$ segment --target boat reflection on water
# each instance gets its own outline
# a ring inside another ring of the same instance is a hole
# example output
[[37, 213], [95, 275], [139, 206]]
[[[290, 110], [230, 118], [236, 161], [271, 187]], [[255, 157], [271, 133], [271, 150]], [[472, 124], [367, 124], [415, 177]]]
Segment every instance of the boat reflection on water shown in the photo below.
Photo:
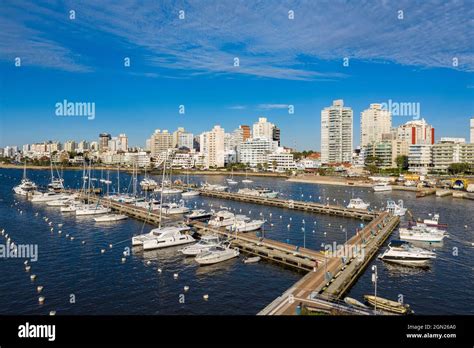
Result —
[[433, 242], [415, 241], [410, 241], [410, 245], [411, 244], [414, 246], [422, 248], [428, 250], [433, 251], [436, 249], [441, 249], [443, 246], [443, 241], [437, 242]]
[[[197, 267], [196, 271], [196, 275], [199, 276], [213, 276], [221, 274], [228, 272], [232, 272], [236, 265], [240, 263], [238, 258], [234, 258], [215, 264], [214, 264], [202, 266]], [[194, 266], [198, 264], [193, 260], [194, 262]]]
[[392, 278], [395, 278], [407, 276], [412, 276], [427, 273], [431, 271], [431, 269], [429, 265], [419, 266], [415, 267], [397, 264], [388, 263], [384, 262], [384, 266], [387, 270], [388, 272], [388, 276]]

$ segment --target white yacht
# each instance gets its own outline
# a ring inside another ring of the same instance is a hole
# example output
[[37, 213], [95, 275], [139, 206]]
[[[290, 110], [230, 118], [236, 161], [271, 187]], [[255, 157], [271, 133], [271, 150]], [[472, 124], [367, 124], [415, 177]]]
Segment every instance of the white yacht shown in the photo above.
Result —
[[187, 226], [169, 226], [165, 227], [159, 227], [151, 230], [150, 232], [132, 237], [132, 246], [143, 246], [144, 241], [156, 238], [161, 235], [161, 232], [171, 231], [176, 232], [176, 231], [181, 232], [190, 230], [191, 229]]
[[392, 186], [391, 186], [386, 182], [380, 182], [373, 185], [373, 188], [374, 192], [388, 192], [392, 191]]
[[430, 213], [430, 219], [425, 219], [424, 218], [423, 223], [430, 227], [435, 227], [444, 229], [447, 228], [447, 224], [443, 224], [439, 222], [440, 216], [439, 214], [435, 213], [432, 218]]
[[60, 211], [63, 213], [70, 212], [75, 212], [76, 210], [84, 205], [82, 202], [78, 202], [74, 201], [67, 205], [63, 206], [60, 207]]
[[263, 226], [266, 221], [264, 220], [253, 220], [249, 221], [241, 220], [235, 220], [235, 222], [231, 225], [226, 227], [227, 230], [234, 232], [247, 232], [254, 231], [259, 229]]
[[249, 188], [241, 188], [243, 189], [239, 189], [237, 193], [246, 195], [253, 196], [269, 198], [275, 198], [277, 197], [279, 193], [275, 191], [269, 190], [271, 189], [261, 188], [257, 188], [253, 189]]
[[26, 162], [25, 160], [24, 168], [23, 177], [20, 184], [14, 187], [13, 186], [13, 191], [17, 194], [26, 196], [29, 193], [36, 190], [37, 186], [33, 181], [29, 180], [26, 176]]
[[221, 242], [218, 236], [210, 235], [204, 235], [206, 236], [202, 236], [198, 243], [192, 245], [180, 250], [184, 255], [193, 256], [209, 251], [209, 249], [213, 247], [218, 246]]
[[163, 204], [163, 210], [164, 214], [168, 215], [179, 214], [184, 214], [189, 212], [190, 210], [191, 209], [185, 206], [183, 201], [181, 200], [179, 204], [175, 203], [173, 203]]
[[74, 199], [71, 198], [67, 196], [65, 196], [55, 200], [46, 202], [47, 205], [50, 206], [57, 207], [61, 207], [70, 205], [73, 201]]
[[154, 190], [158, 185], [158, 184], [155, 180], [151, 178], [145, 177], [140, 183], [140, 187], [144, 190]]
[[182, 228], [178, 227], [167, 227], [163, 228], [159, 228], [152, 230], [152, 235], [150, 235], [142, 241], [143, 250], [149, 250], [162, 248], [169, 247], [191, 243], [195, 242], [195, 240], [192, 236], [188, 234], [183, 232]]
[[388, 249], [382, 254], [378, 257], [381, 259], [388, 262], [396, 263], [405, 265], [422, 266], [426, 265], [428, 262], [436, 257], [435, 253], [424, 249], [412, 246], [411, 244], [405, 241], [397, 240], [392, 240], [388, 246]]
[[230, 246], [223, 247], [225, 246], [217, 246], [211, 247], [208, 251], [198, 254], [195, 259], [198, 264], [203, 265], [207, 265], [214, 264], [228, 260], [239, 256], [239, 250], [236, 248], [230, 248]]
[[127, 215], [119, 214], [106, 214], [108, 215], [104, 215], [97, 217], [96, 217], [93, 219], [97, 222], [113, 222], [127, 219], [128, 217]]
[[404, 216], [407, 210], [408, 209], [404, 207], [403, 200], [399, 200], [397, 205], [394, 200], [388, 200], [387, 202], [386, 211], [396, 216]]
[[60, 199], [62, 199], [64, 196], [55, 192], [49, 191], [50, 192], [46, 192], [36, 195], [35, 194], [31, 200], [31, 202], [37, 203], [35, 202], [45, 202], [54, 201]]
[[399, 231], [400, 239], [408, 241], [436, 242], [441, 242], [446, 236], [445, 232], [436, 228], [432, 227], [422, 224], [418, 224], [407, 228], [400, 228]]
[[179, 194], [183, 192], [181, 189], [171, 188], [163, 188], [159, 187], [161, 188], [157, 188], [153, 191], [158, 192], [160, 192], [162, 194]]
[[370, 205], [370, 203], [366, 203], [360, 198], [352, 198], [347, 206], [347, 208], [354, 209], [356, 209], [367, 210]]
[[54, 178], [53, 176], [51, 183], [48, 184], [48, 189], [51, 191], [60, 191], [64, 189], [64, 180], [61, 178]]
[[209, 226], [218, 227], [226, 227], [231, 225], [235, 223], [236, 220], [249, 220], [249, 218], [243, 215], [236, 215], [226, 210], [222, 210], [222, 211], [217, 212], [212, 219], [208, 222]]
[[94, 215], [105, 214], [109, 213], [112, 210], [109, 208], [101, 205], [95, 204], [90, 204], [88, 205], [84, 205], [77, 208], [76, 208], [75, 212], [76, 216]]
[[188, 198], [193, 197], [200, 195], [200, 192], [198, 191], [192, 190], [188, 190], [190, 191], [186, 191], [182, 193], [182, 197], [184, 198]]
[[202, 185], [202, 189], [207, 190], [213, 191], [217, 191], [221, 192], [226, 191], [228, 190], [228, 186], [221, 185], [217, 184], [210, 184], [206, 183]]
[[188, 214], [184, 216], [189, 220], [204, 220], [208, 219], [212, 217], [212, 213], [202, 209], [195, 209], [197, 210], [192, 210], [191, 214]]

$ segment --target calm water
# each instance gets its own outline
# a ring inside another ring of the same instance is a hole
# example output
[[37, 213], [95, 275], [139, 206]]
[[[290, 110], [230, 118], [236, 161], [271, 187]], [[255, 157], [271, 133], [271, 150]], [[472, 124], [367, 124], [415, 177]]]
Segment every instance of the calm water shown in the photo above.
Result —
[[[242, 257], [212, 266], [198, 267], [192, 258], [185, 258], [177, 251], [180, 247], [144, 253], [134, 253], [121, 264], [122, 251], [131, 245], [130, 239], [133, 234], [148, 232], [153, 226], [132, 219], [112, 224], [97, 224], [90, 218], [60, 213], [58, 208], [29, 202], [13, 193], [12, 187], [18, 183], [22, 175], [22, 170], [0, 170], [0, 229], [4, 228], [17, 244], [37, 244], [39, 249], [38, 262], [32, 262], [31, 274], [37, 274], [37, 280], [33, 283], [24, 269], [23, 259], [0, 259], [2, 279], [0, 283], [0, 314], [46, 314], [53, 309], [59, 314], [255, 314], [304, 275], [268, 262], [249, 265], [242, 264]], [[448, 223], [450, 238], [436, 248], [438, 257], [427, 271], [392, 266], [374, 259], [379, 271], [378, 294], [383, 297], [395, 299], [401, 294], [418, 314], [474, 314], [474, 291], [473, 286], [474, 248], [470, 246], [474, 239], [474, 205], [472, 201], [431, 196], [416, 200], [412, 193], [399, 192], [375, 194], [368, 189], [293, 183], [271, 178], [252, 178], [254, 185], [261, 185], [280, 191], [282, 198], [346, 204], [351, 197], [359, 197], [371, 202], [371, 207], [378, 208], [389, 198], [402, 199], [416, 217], [439, 211], [443, 222]], [[362, 221], [215, 199], [199, 197], [188, 200], [188, 206], [216, 210], [223, 206], [255, 218], [265, 218], [268, 222], [264, 231], [266, 237], [320, 250], [322, 243], [344, 243], [347, 234], [349, 239]], [[369, 267], [348, 295], [361, 300], [364, 294], [373, 293]], [[66, 171], [64, 175], [66, 186], [79, 188], [82, 171]], [[30, 170], [28, 176], [38, 184], [45, 185], [49, 180], [49, 171]], [[190, 177], [191, 182], [223, 183], [225, 177]], [[131, 189], [129, 175], [121, 173], [121, 191]], [[38, 305], [37, 285], [44, 286], [45, 305]], [[46, 215], [53, 222], [54, 232], [43, 219]], [[116, 175], [111, 173], [112, 191], [116, 188]], [[202, 300], [204, 293], [209, 295], [209, 301]], [[457, 248], [458, 256], [452, 256], [453, 248]], [[74, 236], [75, 240], [66, 239], [66, 234]], [[184, 294], [184, 303], [180, 303], [180, 294]], [[184, 293], [183, 286], [189, 286], [190, 290]], [[178, 279], [173, 278], [174, 273], [180, 274]], [[160, 268], [164, 271], [160, 275], [156, 268]], [[4, 245], [5, 241], [1, 236], [0, 243]], [[75, 296], [75, 304], [69, 300]]]

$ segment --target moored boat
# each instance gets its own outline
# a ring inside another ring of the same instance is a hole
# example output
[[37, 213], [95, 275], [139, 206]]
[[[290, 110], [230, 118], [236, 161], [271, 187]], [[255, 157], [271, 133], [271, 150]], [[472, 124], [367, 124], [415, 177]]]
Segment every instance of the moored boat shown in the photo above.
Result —
[[364, 300], [372, 306], [385, 311], [400, 314], [409, 314], [413, 312], [408, 304], [404, 304], [399, 302], [386, 299], [381, 297], [370, 295], [364, 295]]

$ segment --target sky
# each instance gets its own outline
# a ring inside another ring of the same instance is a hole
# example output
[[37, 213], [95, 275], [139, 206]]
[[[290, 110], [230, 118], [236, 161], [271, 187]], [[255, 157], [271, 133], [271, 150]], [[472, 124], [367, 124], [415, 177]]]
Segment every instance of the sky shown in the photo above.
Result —
[[[422, 117], [436, 128], [436, 139], [448, 136], [469, 138], [469, 118], [474, 117], [474, 1], [352, 1], [205, 0], [199, 1], [45, 1], [1, 0], [0, 5], [0, 147], [52, 140], [97, 140], [99, 133], [127, 134], [131, 146], [143, 146], [155, 129], [175, 130], [179, 125], [196, 134], [209, 130], [217, 123], [230, 132], [242, 124], [253, 124], [260, 117], [266, 117], [281, 129], [282, 145], [299, 149], [320, 150], [320, 110], [339, 98], [354, 110], [354, 147], [359, 143], [360, 113], [372, 103], [419, 103]], [[56, 103], [65, 101], [95, 103], [95, 118], [56, 115]], [[411, 116], [393, 116], [393, 126], [407, 122]], [[288, 105], [293, 105], [294, 114], [288, 112]], [[184, 106], [185, 114], [179, 113], [180, 105]]]

